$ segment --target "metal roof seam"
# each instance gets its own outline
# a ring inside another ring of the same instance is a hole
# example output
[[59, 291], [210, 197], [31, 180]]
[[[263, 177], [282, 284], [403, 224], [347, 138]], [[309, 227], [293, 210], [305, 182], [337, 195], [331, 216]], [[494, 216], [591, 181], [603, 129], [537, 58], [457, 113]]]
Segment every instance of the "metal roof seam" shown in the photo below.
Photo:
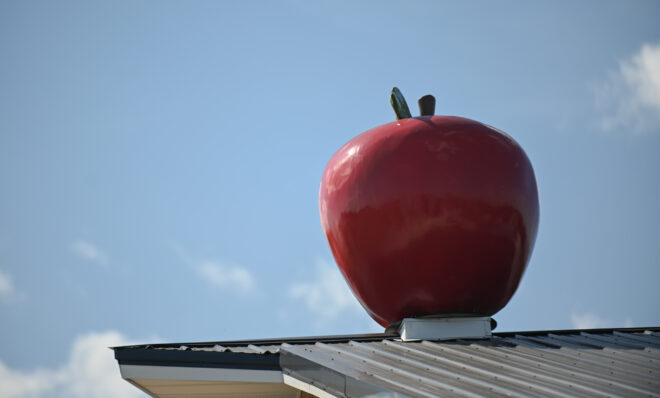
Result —
[[[620, 366], [637, 369], [643, 371], [647, 369], [645, 362], [637, 357], [625, 351], [617, 350], [607, 347], [602, 347], [589, 350], [583, 350], [579, 352], [579, 356], [587, 356], [591, 355], [606, 358], [614, 363], [616, 363]], [[563, 347], [560, 349], [571, 349], [576, 350], [573, 348]]]
[[[592, 395], [595, 394], [600, 395], [611, 396], [609, 389], [603, 389], [601, 384], [595, 382], [591, 379], [581, 374], [577, 374], [570, 368], [561, 363], [558, 363], [540, 355], [535, 358], [519, 352], [510, 352], [506, 359], [511, 363], [517, 363], [522, 367], [529, 367], [534, 368], [538, 377], [546, 377], [555, 382], [560, 382], [571, 389], [579, 389]], [[488, 350], [491, 348], [484, 348]]]
[[[472, 347], [454, 346], [454, 350], [462, 355], [470, 355], [469, 350], [473, 349], [477, 351], [481, 351], [479, 356], [473, 358], [483, 359], [486, 357], [495, 362], [502, 362], [504, 367], [508, 369], [528, 376], [535, 380], [529, 383], [535, 385], [549, 385], [553, 388], [563, 392], [563, 396], [569, 395], [573, 396], [579, 394], [586, 396], [593, 396], [593, 391], [587, 390], [580, 393], [580, 389], [577, 390], [567, 382], [557, 383], [558, 378], [557, 375], [540, 368], [535, 369], [534, 371], [530, 370], [529, 363], [525, 362], [521, 363], [513, 357], [510, 356], [505, 353], [484, 351], [476, 347]], [[506, 359], [511, 359], [508, 361], [501, 361], [501, 355]], [[442, 347], [446, 350], [452, 348]], [[488, 347], [494, 350], [496, 348]]]
[[[537, 369], [542, 369], [556, 375], [556, 377], [563, 378], [567, 375], [576, 380], [571, 383], [576, 384], [587, 388], [599, 390], [602, 384], [608, 385], [609, 389], [619, 390], [622, 394], [628, 391], [627, 395], [632, 391], [636, 391], [643, 394], [654, 393], [654, 392], [628, 383], [604, 379], [602, 373], [590, 371], [583, 367], [581, 361], [574, 362], [570, 368], [564, 363], [549, 356], [540, 357], [539, 353], [530, 350], [527, 352], [520, 352], [518, 351], [510, 353], [513, 356], [520, 357], [527, 361], [537, 364]], [[599, 394], [607, 394], [611, 391], [603, 390]], [[575, 372], [575, 368], [579, 369], [580, 373]], [[503, 350], [511, 350], [507, 348], [500, 348]], [[568, 382], [571, 382], [569, 377]]]
[[470, 397], [479, 397], [484, 395], [479, 395], [464, 389], [459, 386], [446, 383], [413, 373], [409, 371], [392, 367], [386, 367], [380, 362], [368, 358], [366, 359], [358, 354], [347, 350], [336, 347], [338, 345], [332, 345], [332, 347], [325, 347], [330, 345], [321, 344], [323, 345], [321, 347], [331, 352], [334, 351], [340, 354], [356, 358], [359, 360], [363, 360], [381, 369], [385, 368], [388, 371], [392, 373], [397, 374], [411, 378], [418, 382], [429, 384], [436, 387], [441, 391], [447, 391]]
[[268, 351], [263, 348], [252, 344], [250, 344], [246, 347], [252, 351], [260, 354], [266, 353], [264, 352]]
[[419, 396], [432, 397], [436, 397], [436, 395], [432, 393], [415, 388], [411, 386], [385, 377], [380, 375], [371, 374], [371, 376], [382, 381], [383, 382], [394, 385], [404, 391], [408, 391], [413, 392]]
[[354, 379], [370, 383], [375, 379], [386, 382], [386, 385], [393, 385], [403, 392], [411, 393], [419, 395], [418, 389], [395, 382], [387, 378], [381, 378], [373, 372], [370, 372], [371, 366], [363, 369], [356, 368], [349, 358], [338, 358], [336, 359], [315, 351], [310, 347], [316, 347], [316, 345], [309, 347], [294, 346], [286, 344], [282, 346], [285, 353], [290, 353], [310, 362], [326, 367], [329, 369], [343, 374]]
[[[529, 384], [535, 386], [539, 385], [543, 386], [547, 386], [555, 390], [557, 395], [562, 396], [571, 395], [575, 395], [576, 393], [575, 389], [571, 389], [557, 384], [555, 378], [537, 374], [530, 370], [526, 367], [518, 366], [499, 360], [499, 358], [490, 354], [482, 352], [480, 356], [474, 356], [474, 360], [485, 361], [499, 365], [501, 369], [506, 369], [510, 371], [519, 373], [522, 377], [527, 376], [534, 380], [526, 379]], [[457, 355], [467, 356], [471, 354], [467, 351], [471, 348], [462, 346], [453, 348], [447, 347], [442, 347], [446, 350], [443, 352], [452, 352]], [[433, 347], [429, 347], [429, 349], [433, 349]]]
[[645, 350], [650, 350], [650, 352], [660, 353], [660, 340], [657, 342], [645, 336], [631, 335], [629, 336], [613, 330], [613, 335], [617, 336], [619, 339], [623, 339], [626, 341], [633, 341], [639, 343], [643, 346]]
[[[637, 380], [645, 385], [653, 387], [654, 385], [656, 390], [660, 390], [660, 385], [657, 380], [650, 378], [645, 374], [628, 370], [619, 366], [616, 366], [608, 362], [593, 360], [588, 356], [584, 356], [579, 352], [573, 354], [567, 350], [557, 350], [548, 353], [544, 356], [551, 360], [569, 364], [577, 368], [577, 366], [594, 368], [594, 372], [601, 374], [606, 373], [613, 378], [628, 383], [632, 380]], [[534, 354], [534, 351], [529, 351], [528, 347], [520, 347], [519, 350], [523, 352], [529, 352]], [[576, 355], [578, 358], [579, 362], [576, 361]], [[537, 354], [542, 356], [544, 354]]]
[[618, 345], [622, 346], [626, 348], [641, 349], [646, 348], [647, 344], [633, 340], [623, 338], [614, 334], [611, 336], [601, 336], [584, 332], [580, 332], [580, 335], [590, 339], [595, 340], [606, 342], [613, 342]]
[[[618, 343], [604, 336], [601, 338], [594, 338], [594, 337], [584, 333], [580, 333], [579, 335], [576, 335], [571, 338], [574, 341], [587, 346], [610, 351], [625, 350], [632, 349], [636, 349], [639, 347], [629, 346], [624, 344]], [[561, 340], [566, 340], [562, 336], [549, 333], [548, 336], [549, 338]]]
[[[653, 350], [645, 345], [636, 342], [626, 343], [620, 338], [614, 338], [612, 339], [618, 341], [618, 345], [623, 348], [615, 349], [605, 344], [605, 350], [614, 352], [625, 356], [627, 355], [633, 358], [637, 358], [644, 362], [651, 359], [651, 363], [654, 363], [653, 358], [654, 360]], [[601, 341], [604, 343], [608, 343], [607, 337], [603, 336], [598, 336], [585, 333], [580, 334], [588, 339]], [[657, 365], [658, 369], [660, 369], [660, 365]]]
[[[393, 353], [390, 353], [379, 348], [374, 347], [374, 345], [379, 343], [368, 343], [350, 342], [347, 344], [366, 350], [370, 350], [375, 354], [385, 356], [393, 359], [397, 359], [402, 363], [406, 363], [412, 366], [420, 367], [429, 372], [444, 372], [449, 376], [459, 377], [460, 376], [462, 380], [470, 382], [492, 391], [498, 391], [503, 394], [508, 395], [515, 395], [520, 392], [513, 391], [509, 388], [503, 387], [485, 380], [468, 376], [466, 377], [464, 372], [461, 377], [461, 373], [454, 373], [446, 369], [440, 368], [436, 366], [432, 366], [424, 362], [405, 357], [402, 358]], [[461, 368], [466, 371], [467, 367], [463, 364], [458, 364], [457, 367]]]
[[[519, 386], [523, 387], [523, 392], [530, 394], [530, 390], [537, 390], [544, 393], [546, 396], [555, 395], [557, 390], [541, 385], [539, 386], [531, 384], [526, 380], [521, 377], [516, 377], [508, 375], [501, 375], [491, 371], [479, 367], [475, 365], [468, 365], [463, 368], [482, 373], [494, 379], [512, 383]], [[425, 356], [435, 361], [445, 361], [451, 363], [461, 363], [454, 360], [437, 356], [422, 350], [407, 348], [405, 349], [410, 352], [415, 352], [419, 355]], [[477, 362], [482, 362], [500, 369], [505, 368], [495, 361], [479, 361], [479, 359], [469, 355], [466, 359]], [[397, 343], [389, 342], [383, 342], [393, 346], [397, 346]]]

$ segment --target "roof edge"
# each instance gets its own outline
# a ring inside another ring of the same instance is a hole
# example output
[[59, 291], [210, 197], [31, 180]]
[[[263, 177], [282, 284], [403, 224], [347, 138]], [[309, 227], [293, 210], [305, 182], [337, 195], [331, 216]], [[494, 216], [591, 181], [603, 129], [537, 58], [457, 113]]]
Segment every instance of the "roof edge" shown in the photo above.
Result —
[[615, 331], [634, 333], [642, 333], [646, 331], [660, 332], [660, 326], [653, 326], [651, 327], [628, 327], [600, 328], [578, 329], [568, 329], [546, 330], [516, 331], [493, 332], [493, 335], [500, 337], [511, 337], [517, 335], [521, 335], [532, 336], [548, 334], [574, 334], [583, 332], [590, 333], [611, 333]]
[[143, 347], [128, 347], [126, 348], [116, 348], [114, 352], [119, 365], [158, 366], [178, 367], [176, 366], [214, 368], [227, 368], [251, 370], [279, 370], [279, 354], [268, 354], [224, 352], [191, 351], [183, 350], [155, 350]]
[[[317, 342], [328, 343], [343, 343], [351, 341], [357, 341], [364, 342], [400, 338], [399, 334], [395, 332], [388, 332], [386, 333], [377, 333], [311, 336], [276, 338], [231, 340], [225, 341], [213, 341], [191, 342], [144, 344], [138, 345], [116, 346], [110, 348], [114, 350], [116, 359], [118, 351], [140, 349], [177, 348], [184, 346], [191, 348], [218, 345], [225, 347], [243, 346], [251, 344], [256, 345], [280, 345], [285, 343], [292, 344], [312, 344]], [[519, 331], [493, 332], [491, 336], [504, 337], [511, 337], [517, 335], [533, 336], [546, 334], [550, 333], [559, 335], [564, 334], [574, 334], [583, 332], [590, 333], [610, 333], [616, 331], [633, 333], [649, 331], [660, 332], [660, 326], [655, 326], [651, 327], [633, 327], [611, 328], [571, 329]]]

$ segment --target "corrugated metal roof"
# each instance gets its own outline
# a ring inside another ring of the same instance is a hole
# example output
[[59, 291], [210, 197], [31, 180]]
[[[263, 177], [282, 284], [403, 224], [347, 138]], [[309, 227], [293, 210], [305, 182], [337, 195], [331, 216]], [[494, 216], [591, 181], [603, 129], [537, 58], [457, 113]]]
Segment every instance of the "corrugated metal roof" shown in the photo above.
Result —
[[[188, 347], [184, 345], [180, 347], [185, 347], [185, 349], [189, 349], [193, 351], [227, 352], [261, 354], [270, 353], [274, 354], [279, 353], [280, 345], [258, 345], [250, 344], [243, 346], [234, 346], [226, 347], [216, 344], [212, 346], [196, 346]], [[157, 349], [182, 349], [180, 348], [165, 347], [163, 348], [154, 348]]]
[[211, 343], [199, 345], [172, 345], [150, 346], [154, 350], [171, 350], [208, 351], [259, 354], [279, 354], [282, 373], [336, 396], [357, 396], [380, 392], [390, 396], [461, 396], [465, 397], [492, 396], [603, 396], [619, 397], [640, 396], [660, 397], [660, 328], [640, 329], [612, 329], [503, 333], [496, 333], [489, 339], [466, 340], [404, 342], [392, 335], [338, 336], [331, 338], [309, 338], [296, 340]]
[[495, 336], [487, 340], [440, 342], [404, 342], [393, 340], [383, 340], [379, 342], [320, 343], [304, 345], [285, 345], [282, 350], [318, 363], [335, 363], [330, 366], [340, 373], [358, 373], [365, 379], [375, 380], [389, 389], [415, 396], [632, 396], [660, 396], [660, 337], [653, 331], [627, 333], [623, 332], [593, 333], [578, 332], [569, 334], [524, 335], [519, 333], [509, 337]]

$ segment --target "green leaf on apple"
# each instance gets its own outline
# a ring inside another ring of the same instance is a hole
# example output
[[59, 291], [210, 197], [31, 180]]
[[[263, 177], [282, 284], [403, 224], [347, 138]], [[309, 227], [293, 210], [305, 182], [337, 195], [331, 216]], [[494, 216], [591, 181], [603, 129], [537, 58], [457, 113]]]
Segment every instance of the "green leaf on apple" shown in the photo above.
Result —
[[397, 87], [393, 87], [390, 98], [390, 102], [398, 120], [407, 118], [411, 118], [412, 116], [406, 101], [402, 93]]

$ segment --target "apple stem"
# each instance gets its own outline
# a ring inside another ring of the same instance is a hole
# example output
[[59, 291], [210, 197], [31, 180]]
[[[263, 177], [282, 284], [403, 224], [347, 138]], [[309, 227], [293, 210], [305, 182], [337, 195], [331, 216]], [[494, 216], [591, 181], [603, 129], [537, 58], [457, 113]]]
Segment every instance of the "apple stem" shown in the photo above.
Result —
[[402, 93], [397, 87], [393, 87], [390, 98], [390, 102], [398, 120], [407, 118], [411, 118], [412, 116], [406, 101]]
[[433, 116], [435, 109], [435, 104], [436, 102], [434, 96], [429, 94], [422, 97], [418, 100], [419, 107], [421, 116]]

